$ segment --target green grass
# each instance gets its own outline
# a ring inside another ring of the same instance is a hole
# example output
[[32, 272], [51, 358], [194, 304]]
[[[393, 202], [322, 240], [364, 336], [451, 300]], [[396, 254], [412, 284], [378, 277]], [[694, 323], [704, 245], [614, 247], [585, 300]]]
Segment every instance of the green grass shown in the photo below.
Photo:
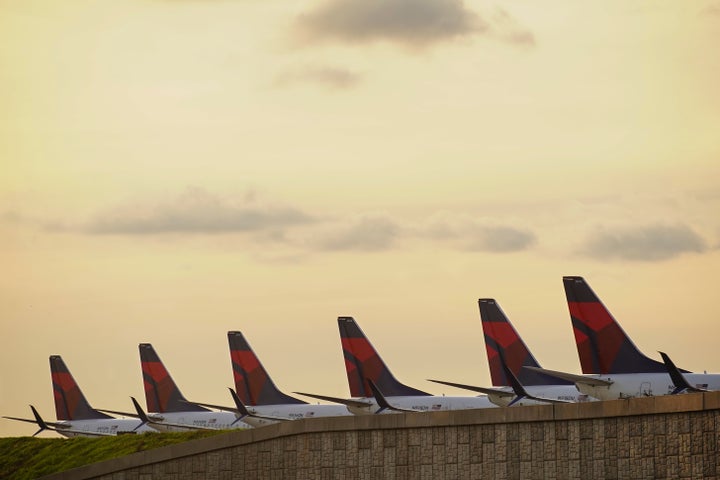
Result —
[[70, 439], [47, 439], [27, 437], [0, 438], [0, 479], [15, 480], [32, 479], [89, 464], [127, 455], [133, 453], [223, 433], [223, 431], [194, 431], [177, 433], [152, 433], [96, 438], [79, 437]]

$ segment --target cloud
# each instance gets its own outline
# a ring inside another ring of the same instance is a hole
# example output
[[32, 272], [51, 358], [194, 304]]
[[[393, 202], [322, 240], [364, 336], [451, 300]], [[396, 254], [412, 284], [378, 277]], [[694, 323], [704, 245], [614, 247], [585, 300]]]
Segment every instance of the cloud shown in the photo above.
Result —
[[311, 241], [316, 249], [331, 251], [380, 251], [392, 248], [401, 230], [397, 224], [387, 217], [368, 215], [354, 220], [349, 223], [336, 227], [333, 231]]
[[191, 188], [172, 201], [153, 205], [141, 205], [127, 206], [104, 212], [98, 215], [82, 228], [84, 232], [92, 234], [112, 234], [137, 235], [179, 233], [196, 233], [209, 234], [264, 231], [313, 222], [313, 218], [297, 209], [260, 204], [250, 195], [240, 200], [216, 196], [202, 189]]
[[720, 16], [720, 2], [716, 2], [708, 5], [701, 11], [701, 15], [710, 16]]
[[536, 242], [536, 238], [533, 233], [511, 227], [483, 227], [478, 229], [467, 241], [466, 248], [470, 250], [500, 253], [526, 250]]
[[707, 249], [705, 241], [698, 234], [685, 225], [668, 226], [660, 225], [629, 228], [615, 232], [600, 232], [587, 239], [581, 250], [583, 254], [599, 259], [613, 259], [643, 261], [659, 261], [669, 259], [684, 253], [702, 253]]
[[306, 67], [301, 69], [288, 71], [281, 74], [276, 77], [274, 84], [281, 87], [301, 83], [312, 83], [338, 90], [351, 88], [357, 85], [361, 79], [360, 75], [349, 70], [331, 67]]
[[422, 48], [431, 44], [477, 34], [492, 35], [510, 43], [527, 45], [535, 43], [532, 33], [523, 28], [506, 12], [498, 8], [483, 17], [466, 8], [462, 0], [336, 0], [328, 1], [313, 11], [299, 16], [296, 25], [297, 36], [303, 43], [315, 43], [325, 41], [336, 41], [352, 44], [369, 43], [379, 41], [398, 43], [410, 48]]
[[464, 250], [475, 251], [482, 251], [496, 253], [503, 253], [527, 250], [536, 243], [537, 239], [533, 232], [506, 225], [486, 225], [475, 220], [463, 217], [436, 218], [430, 220], [429, 225], [423, 228], [419, 235], [436, 240], [447, 241]]

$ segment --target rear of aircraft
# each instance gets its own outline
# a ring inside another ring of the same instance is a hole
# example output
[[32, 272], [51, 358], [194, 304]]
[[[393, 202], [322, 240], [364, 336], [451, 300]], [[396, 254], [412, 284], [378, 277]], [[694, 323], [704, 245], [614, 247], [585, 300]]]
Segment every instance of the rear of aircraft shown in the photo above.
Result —
[[503, 360], [508, 368], [521, 384], [527, 386], [550, 385], [568, 385], [572, 383], [522, 368], [525, 366], [536, 367], [540, 366], [507, 317], [494, 299], [479, 299], [478, 301], [492, 383], [495, 386], [511, 386], [511, 379], [507, 376], [503, 364]]
[[243, 404], [252, 406], [298, 404], [307, 404], [305, 402], [285, 394], [278, 389], [241, 332], [237, 331], [229, 331], [228, 336], [231, 360], [236, 392]]
[[583, 373], [588, 374], [660, 373], [667, 373], [667, 368], [663, 363], [650, 359], [639, 350], [583, 278], [578, 276], [564, 276], [563, 282], [580, 361]]
[[338, 317], [338, 322], [341, 342], [351, 396], [358, 398], [370, 398], [374, 396], [370, 385], [366, 380], [370, 379], [386, 397], [399, 396], [425, 396], [429, 394], [401, 383], [395, 378], [370, 342], [352, 317]]
[[187, 402], [157, 354], [151, 344], [144, 343], [139, 346], [147, 410], [153, 413], [210, 411], [204, 407]]
[[59, 355], [54, 355], [49, 357], [56, 413], [57, 419], [69, 421], [76, 420], [101, 419], [108, 419], [112, 418], [111, 416], [93, 409], [88, 402], [77, 384], [63, 360]]

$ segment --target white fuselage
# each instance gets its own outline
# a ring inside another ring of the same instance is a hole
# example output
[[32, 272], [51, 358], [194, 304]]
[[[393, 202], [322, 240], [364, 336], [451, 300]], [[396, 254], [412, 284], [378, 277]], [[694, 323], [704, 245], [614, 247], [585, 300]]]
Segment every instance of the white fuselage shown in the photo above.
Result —
[[[529, 395], [537, 397], [570, 402], [580, 402], [595, 401], [596, 399], [588, 396], [588, 394], [582, 393], [573, 385], [540, 385], [536, 386], [523, 386]], [[495, 404], [502, 407], [508, 406], [509, 403], [514, 400], [515, 396], [504, 396], [489, 394], [489, 399]], [[513, 406], [536, 405], [548, 404], [542, 401], [525, 398], [513, 404]], [[502, 391], [512, 392], [511, 387], [501, 387]]]
[[81, 436], [96, 437], [99, 435], [113, 435], [152, 432], [156, 431], [148, 425], [143, 425], [138, 428], [141, 422], [140, 420], [132, 419], [116, 419], [105, 419], [71, 420], [73, 421], [61, 420], [56, 422], [57, 426], [56, 431], [60, 434], [69, 438]]
[[147, 414], [151, 421], [150, 425], [155, 429], [159, 431], [184, 431], [202, 429], [216, 429], [220, 430], [225, 429], [247, 428], [251, 427], [243, 421], [237, 421], [238, 417], [235, 413], [224, 411], [209, 411], [189, 412], [176, 412], [154, 413]]
[[[460, 410], [486, 408], [492, 408], [496, 406], [485, 396], [463, 396], [459, 397], [441, 396], [397, 396], [387, 397], [386, 399], [391, 406], [403, 409], [421, 412], [434, 411]], [[347, 409], [354, 414], [359, 415], [375, 414], [380, 408], [374, 398], [355, 398], [352, 400], [358, 400], [372, 403], [372, 405], [365, 407], [348, 406]], [[399, 413], [389, 409], [381, 413]]]
[[258, 427], [282, 421], [282, 419], [293, 420], [308, 418], [326, 417], [347, 416], [352, 415], [344, 405], [312, 404], [279, 404], [275, 405], [247, 406], [251, 413], [263, 416], [274, 417], [278, 420], [248, 416], [242, 420], [255, 427]]
[[[602, 400], [609, 400], [645, 396], [654, 396], [671, 394], [675, 387], [668, 373], [638, 373], [631, 374], [585, 375], [589, 378], [596, 378], [613, 382], [610, 386], [592, 386], [578, 382], [577, 387], [581, 392]], [[691, 386], [701, 387], [710, 390], [720, 390], [720, 374], [684, 373], [684, 377]]]

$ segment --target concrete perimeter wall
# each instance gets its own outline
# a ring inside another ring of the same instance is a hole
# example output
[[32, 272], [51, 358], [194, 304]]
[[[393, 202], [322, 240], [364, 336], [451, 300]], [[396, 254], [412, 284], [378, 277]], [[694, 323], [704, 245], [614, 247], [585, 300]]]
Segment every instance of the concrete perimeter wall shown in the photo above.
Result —
[[720, 443], [720, 392], [576, 404], [405, 414], [309, 419], [282, 423], [252, 430], [240, 431], [139, 453], [45, 477], [54, 480], [180, 480], [202, 478], [214, 480], [247, 479], [433, 479], [565, 479], [720, 478], [720, 459], [717, 448]]

